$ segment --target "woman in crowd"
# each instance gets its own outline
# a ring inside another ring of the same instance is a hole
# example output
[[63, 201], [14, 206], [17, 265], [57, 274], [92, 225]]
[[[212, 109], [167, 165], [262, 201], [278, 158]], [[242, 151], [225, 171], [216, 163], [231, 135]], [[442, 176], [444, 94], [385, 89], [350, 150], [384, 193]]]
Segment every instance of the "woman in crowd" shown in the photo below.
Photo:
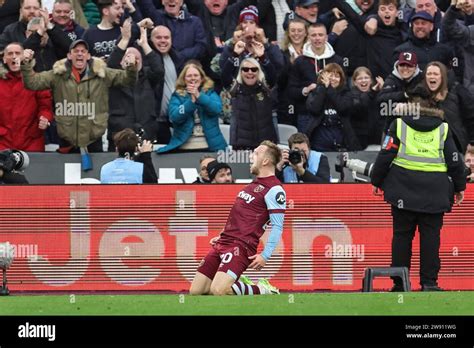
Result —
[[351, 93], [346, 85], [346, 77], [341, 66], [335, 63], [329, 63], [323, 70], [318, 77], [317, 86], [310, 94], [305, 105], [312, 115], [312, 117], [305, 131], [310, 140], [312, 149], [320, 152], [348, 150], [352, 151], [357, 148], [357, 139], [352, 128], [350, 120], [350, 110], [353, 104]]
[[352, 78], [352, 91], [353, 106], [350, 119], [351, 123], [358, 141], [357, 149], [362, 150], [366, 148], [369, 144], [375, 144], [380, 145], [385, 120], [380, 115], [379, 105], [377, 103], [376, 98], [384, 83], [382, 78], [379, 75], [374, 82], [371, 72], [367, 67], [362, 66], [355, 69]]
[[277, 88], [274, 90], [278, 113], [278, 123], [289, 124], [296, 126], [296, 115], [294, 110], [294, 106], [290, 104], [288, 97], [288, 80], [292, 65], [296, 59], [302, 54], [304, 43], [306, 42], [307, 34], [307, 29], [304, 21], [300, 19], [294, 19], [289, 21], [288, 28], [285, 33], [282, 49], [285, 63], [283, 69], [280, 73], [277, 83]]
[[436, 102], [438, 107], [444, 111], [445, 120], [448, 124], [450, 129], [453, 133], [457, 148], [460, 153], [465, 153], [470, 139], [474, 139], [474, 121], [473, 102], [471, 97], [469, 101], [459, 95], [463, 87], [456, 82], [449, 89], [448, 82], [448, 75], [446, 66], [442, 62], [435, 61], [429, 63], [426, 67], [422, 84], [431, 92], [432, 99]]
[[207, 77], [199, 63], [193, 62], [189, 62], [185, 66], [179, 76], [176, 85], [176, 89], [170, 99], [168, 110], [170, 120], [173, 126], [173, 134], [169, 144], [157, 150], [158, 153], [162, 153], [177, 150], [213, 151], [224, 150], [227, 145], [219, 127], [219, 116], [222, 110], [222, 106], [220, 98], [217, 93], [213, 90], [213, 81]]
[[232, 113], [230, 131], [230, 143], [234, 150], [243, 150], [254, 149], [264, 140], [270, 140], [276, 143], [277, 135], [272, 119], [272, 102], [269, 89], [266, 84], [263, 71], [261, 66], [257, 60], [253, 58], [246, 58], [241, 62], [236, 80], [230, 92], [232, 97]]

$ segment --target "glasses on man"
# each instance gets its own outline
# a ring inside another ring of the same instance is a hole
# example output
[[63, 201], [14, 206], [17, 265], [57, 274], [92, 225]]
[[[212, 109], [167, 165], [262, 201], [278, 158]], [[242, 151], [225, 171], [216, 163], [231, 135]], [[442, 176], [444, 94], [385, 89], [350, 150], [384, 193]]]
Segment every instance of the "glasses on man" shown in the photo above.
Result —
[[248, 71], [255, 72], [256, 72], [260, 69], [257, 67], [243, 67], [240, 69], [244, 72], [250, 72]]

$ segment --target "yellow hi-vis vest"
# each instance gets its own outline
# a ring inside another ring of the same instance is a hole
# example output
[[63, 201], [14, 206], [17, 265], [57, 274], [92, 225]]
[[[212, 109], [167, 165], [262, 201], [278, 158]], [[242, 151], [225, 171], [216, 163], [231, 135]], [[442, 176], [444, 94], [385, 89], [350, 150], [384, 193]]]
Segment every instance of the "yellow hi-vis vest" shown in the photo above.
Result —
[[445, 161], [443, 152], [448, 130], [448, 124], [444, 122], [438, 127], [428, 132], [420, 132], [408, 126], [402, 119], [397, 118], [397, 136], [400, 140], [400, 145], [398, 153], [393, 163], [401, 167], [411, 170], [427, 172], [447, 172], [447, 166]]

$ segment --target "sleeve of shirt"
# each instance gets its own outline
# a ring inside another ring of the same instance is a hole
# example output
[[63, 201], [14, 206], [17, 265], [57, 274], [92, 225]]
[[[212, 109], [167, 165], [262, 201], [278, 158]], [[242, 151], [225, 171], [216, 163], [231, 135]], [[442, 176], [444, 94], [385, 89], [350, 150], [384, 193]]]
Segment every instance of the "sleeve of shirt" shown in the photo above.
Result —
[[283, 231], [284, 215], [286, 207], [286, 194], [281, 186], [273, 186], [265, 196], [265, 200], [270, 217], [271, 225], [272, 226], [271, 231], [264, 249], [261, 255], [266, 261], [268, 261], [279, 242]]

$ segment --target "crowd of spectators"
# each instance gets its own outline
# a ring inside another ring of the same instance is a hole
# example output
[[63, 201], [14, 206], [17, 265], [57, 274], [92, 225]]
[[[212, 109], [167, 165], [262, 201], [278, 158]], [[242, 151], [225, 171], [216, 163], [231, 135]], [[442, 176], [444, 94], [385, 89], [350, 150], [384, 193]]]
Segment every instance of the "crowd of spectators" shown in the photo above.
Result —
[[[4, 59], [0, 71], [0, 149], [12, 148], [29, 151], [44, 151], [45, 142], [58, 144], [60, 153], [115, 151], [114, 136], [124, 129], [143, 129], [146, 140], [165, 145], [157, 149], [157, 153], [197, 151], [216, 152], [230, 146], [236, 150], [252, 150], [263, 140], [279, 141], [278, 123], [294, 125], [306, 138], [308, 159], [312, 162], [310, 153], [362, 150], [371, 145], [380, 145], [384, 135], [400, 109], [397, 104], [407, 102], [407, 92], [421, 83], [431, 91], [431, 97], [444, 112], [459, 151], [465, 153], [469, 143], [474, 143], [474, 0], [437, 1], [433, 0], [400, 1], [394, 0], [112, 0], [47, 0], [2, 0], [0, 4], [0, 50]], [[220, 123], [230, 123], [230, 139], [228, 145], [220, 129]]]

